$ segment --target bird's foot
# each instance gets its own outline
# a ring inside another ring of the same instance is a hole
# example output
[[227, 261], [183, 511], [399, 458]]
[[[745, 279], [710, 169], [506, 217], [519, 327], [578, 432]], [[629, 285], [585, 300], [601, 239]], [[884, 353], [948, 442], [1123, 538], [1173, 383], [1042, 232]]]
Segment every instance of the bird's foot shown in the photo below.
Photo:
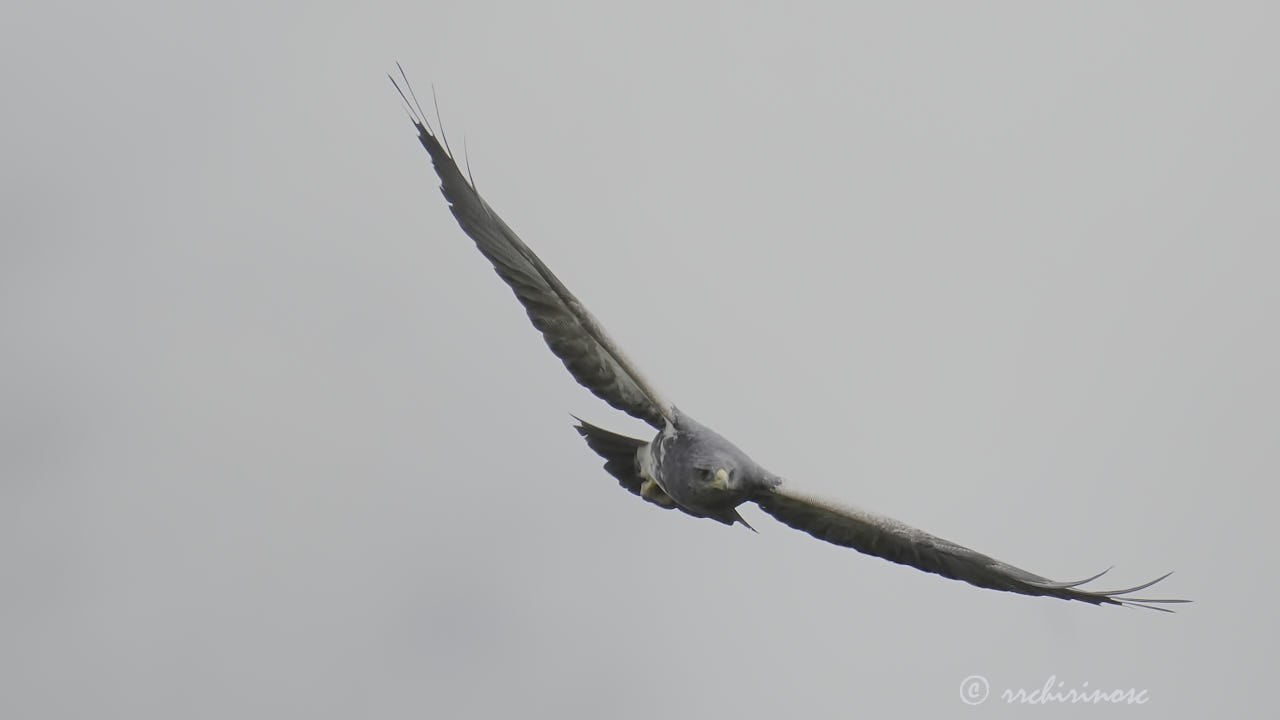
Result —
[[650, 479], [644, 479], [641, 484], [640, 493], [644, 499], [665, 508], [670, 508], [674, 506], [674, 502], [657, 483]]

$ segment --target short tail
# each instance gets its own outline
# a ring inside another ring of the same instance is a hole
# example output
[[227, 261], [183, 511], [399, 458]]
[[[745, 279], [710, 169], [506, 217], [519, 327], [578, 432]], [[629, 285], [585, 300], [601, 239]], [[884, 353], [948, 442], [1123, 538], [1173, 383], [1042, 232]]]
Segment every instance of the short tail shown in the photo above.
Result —
[[575, 428], [592, 450], [605, 459], [604, 469], [619, 481], [620, 485], [636, 495], [641, 495], [642, 481], [637, 472], [636, 461], [636, 452], [648, 442], [620, 435], [593, 425], [574, 416], [578, 423]]

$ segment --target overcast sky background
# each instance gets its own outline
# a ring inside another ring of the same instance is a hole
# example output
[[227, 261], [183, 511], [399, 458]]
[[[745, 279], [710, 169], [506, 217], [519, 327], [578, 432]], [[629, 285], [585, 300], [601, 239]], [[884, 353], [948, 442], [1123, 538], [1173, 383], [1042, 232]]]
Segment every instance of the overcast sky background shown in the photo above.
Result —
[[[1267, 702], [1277, 661], [1274, 507], [1279, 417], [1279, 13], [1271, 3], [880, 3], [869, 5], [638, 4], [626, 12], [592, 3], [230, 3], [21, 3], [6, 10], [0, 64], [5, 99], [0, 226], [0, 712], [4, 718], [733, 717], [1065, 716], [1081, 709], [1007, 707], [1000, 690], [1041, 687], [1052, 674], [1069, 687], [1146, 689], [1146, 706], [1088, 709], [1096, 717], [1229, 716]], [[794, 483], [887, 514], [1039, 573], [1068, 580], [1116, 565], [1103, 587], [1130, 585], [1176, 569], [1158, 595], [1196, 599], [1175, 616], [987, 592], [820, 543], [744, 508], [759, 534], [657, 510], [620, 490], [571, 427], [570, 413], [623, 432], [648, 431], [575, 385], [449, 213], [385, 73], [401, 60], [424, 95], [434, 81], [452, 147], [466, 145], [481, 192], [591, 309], [668, 397]], [[960, 702], [961, 680], [986, 676], [993, 696], [977, 710]]]

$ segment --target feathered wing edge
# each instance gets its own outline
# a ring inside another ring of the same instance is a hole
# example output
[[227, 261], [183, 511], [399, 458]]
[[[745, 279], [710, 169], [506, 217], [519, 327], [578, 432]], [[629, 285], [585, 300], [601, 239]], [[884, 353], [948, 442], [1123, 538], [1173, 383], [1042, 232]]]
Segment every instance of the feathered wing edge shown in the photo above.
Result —
[[1109, 604], [1173, 612], [1163, 605], [1190, 602], [1186, 600], [1132, 597], [1133, 593], [1149, 588], [1168, 577], [1170, 573], [1140, 585], [1119, 590], [1097, 591], [1082, 590], [1078, 587], [1102, 576], [1106, 571], [1082, 580], [1067, 582], [1056, 582], [935, 536], [890, 518], [829, 502], [782, 485], [754, 499], [762, 510], [788, 526], [805, 532], [818, 539], [949, 578], [964, 581], [978, 587], [1036, 596], [1048, 596], [1100, 605]]
[[393, 76], [388, 75], [398, 92], [441, 181], [441, 189], [459, 225], [491, 263], [499, 276], [509, 285], [552, 351], [564, 364], [575, 380], [611, 405], [660, 429], [673, 417], [671, 407], [649, 383], [581, 303], [536, 255], [489, 206], [478, 193], [473, 180], [463, 174], [456, 163], [441, 132], [439, 140], [429, 124], [401, 68], [404, 89]]

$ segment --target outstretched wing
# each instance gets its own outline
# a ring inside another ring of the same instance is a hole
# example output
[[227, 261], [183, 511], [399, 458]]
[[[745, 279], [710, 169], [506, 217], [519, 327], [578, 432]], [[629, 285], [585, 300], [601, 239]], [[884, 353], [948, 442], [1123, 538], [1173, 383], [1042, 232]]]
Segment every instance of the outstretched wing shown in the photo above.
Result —
[[825, 541], [980, 587], [1029, 595], [1048, 596], [1097, 604], [1129, 605], [1170, 612], [1163, 604], [1188, 602], [1184, 600], [1136, 598], [1130, 595], [1156, 584], [1169, 574], [1132, 588], [1108, 591], [1086, 591], [1078, 588], [1105, 573], [1074, 582], [1055, 582], [883, 516], [829, 502], [780, 485], [755, 500], [760, 508], [783, 523]]
[[422, 144], [429, 154], [441, 182], [441, 190], [462, 230], [475, 241], [477, 248], [492, 264], [498, 275], [509, 285], [554, 354], [561, 360], [577, 382], [611, 405], [660, 429], [672, 416], [671, 408], [642, 376], [583, 305], [479, 195], [472, 181], [462, 173], [447, 148], [435, 135], [406, 81], [407, 97], [393, 76], [392, 81], [404, 99]]

